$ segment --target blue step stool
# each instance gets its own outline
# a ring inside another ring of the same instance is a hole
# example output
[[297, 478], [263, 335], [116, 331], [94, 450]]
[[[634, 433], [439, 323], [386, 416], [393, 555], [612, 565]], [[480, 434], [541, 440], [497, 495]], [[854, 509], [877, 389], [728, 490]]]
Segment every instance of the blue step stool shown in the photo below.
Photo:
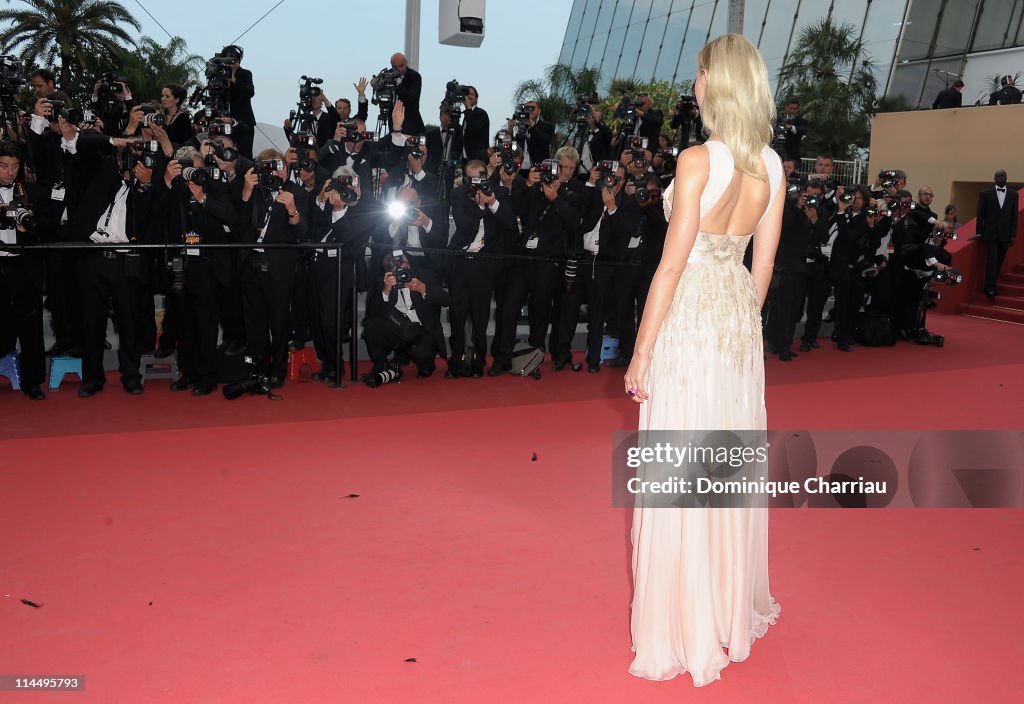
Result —
[[601, 350], [601, 361], [606, 361], [617, 358], [619, 355], [619, 345], [617, 339], [606, 335], [603, 338]]
[[66, 374], [75, 374], [82, 380], [82, 358], [63, 356], [56, 356], [51, 358], [49, 383], [48, 386], [50, 390], [54, 390], [58, 389]]
[[0, 375], [9, 379], [13, 390], [20, 390], [20, 367], [18, 353], [13, 352], [1, 358], [0, 359]]

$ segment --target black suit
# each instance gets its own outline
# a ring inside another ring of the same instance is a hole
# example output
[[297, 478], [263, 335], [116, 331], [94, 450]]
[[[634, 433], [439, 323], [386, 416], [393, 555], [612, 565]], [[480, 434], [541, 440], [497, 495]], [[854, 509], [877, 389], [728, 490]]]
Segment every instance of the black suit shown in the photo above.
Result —
[[932, 105], [932, 109], [941, 109], [958, 108], [962, 106], [962, 95], [961, 91], [954, 88], [947, 88], [939, 93]]
[[[486, 355], [487, 327], [495, 284], [501, 269], [501, 260], [475, 257], [471, 254], [453, 256], [449, 269], [451, 286], [451, 348], [454, 364], [459, 365], [463, 372], [482, 372], [483, 361]], [[452, 251], [464, 252], [473, 244], [483, 223], [483, 247], [478, 251], [485, 254], [506, 253], [514, 250], [517, 244], [518, 227], [510, 193], [503, 187], [496, 187], [496, 213], [489, 208], [481, 209], [469, 196], [464, 185], [452, 190], [452, 214], [456, 229], [449, 246]], [[465, 354], [465, 325], [468, 318], [471, 322], [474, 359]]]
[[[12, 256], [0, 256], [0, 357], [15, 351], [16, 345], [20, 341], [21, 351], [19, 359], [22, 390], [43, 384], [45, 373], [45, 361], [43, 329], [43, 312], [44, 260], [41, 252], [26, 251]], [[17, 184], [13, 194], [23, 193], [30, 206], [43, 195], [42, 189], [31, 184]], [[16, 233], [16, 241], [21, 244], [33, 243], [39, 239], [32, 233]]]
[[989, 189], [980, 193], [977, 211], [977, 231], [982, 237], [987, 249], [987, 257], [985, 287], [985, 291], [994, 291], [997, 278], [1002, 267], [1007, 250], [1015, 240], [1018, 224], [1018, 194], [1016, 190], [1006, 186], [1004, 204], [1000, 207], [996, 188]]
[[527, 131], [526, 140], [526, 149], [530, 159], [532, 166], [537, 166], [544, 160], [550, 158], [552, 141], [554, 137], [555, 129], [554, 125], [541, 119]]
[[997, 105], [1020, 104], [1022, 101], [1022, 93], [1019, 89], [1012, 85], [1008, 85], [1003, 87], [998, 91], [992, 93], [989, 101], [989, 105]]
[[[465, 154], [464, 161], [477, 159], [486, 163], [488, 158], [487, 152], [490, 141], [490, 126], [488, 113], [477, 106], [476, 108], [464, 110], [463, 119], [461, 141]], [[455, 158], [463, 160], [463, 153], [461, 149]]]
[[[295, 249], [279, 248], [266, 248], [263, 254], [252, 249], [244, 255], [241, 264], [241, 277], [246, 339], [250, 353], [259, 357], [259, 364], [272, 375], [283, 380], [287, 371], [288, 345], [291, 330], [289, 317], [291, 288], [296, 269], [297, 257]], [[269, 195], [264, 189], [256, 187], [247, 203], [243, 203], [239, 213], [241, 222], [245, 224], [243, 237], [245, 241], [256, 243], [265, 224], [267, 230], [262, 242], [271, 243], [286, 243], [304, 240], [308, 226], [304, 215], [307, 211], [307, 195], [303, 188], [289, 182], [283, 186], [295, 198], [295, 208], [300, 214], [300, 221], [295, 225], [290, 224], [285, 206], [276, 202], [267, 203]]]
[[252, 129], [241, 131], [237, 136], [235, 141], [242, 155], [249, 158], [253, 157], [252, 151], [256, 121], [251, 102], [255, 93], [252, 72], [239, 66], [235, 71], [235, 80], [230, 84], [228, 93], [231, 117], [245, 124]]
[[425, 126], [420, 111], [420, 97], [422, 86], [422, 76], [409, 66], [396, 89], [397, 98], [403, 102], [405, 109], [405, 116], [402, 132], [409, 135], [419, 135], [424, 132]]
[[642, 117], [638, 124], [637, 133], [638, 136], [647, 138], [648, 142], [648, 148], [653, 152], [657, 150], [659, 146], [659, 139], [664, 121], [664, 115], [661, 110], [652, 108]]
[[794, 159], [799, 166], [801, 156], [801, 145], [804, 138], [808, 132], [808, 125], [805, 119], [800, 116], [791, 116], [785, 115], [780, 120], [786, 125], [785, 138], [785, 144], [786, 158]]
[[384, 369], [389, 352], [405, 349], [420, 370], [434, 371], [436, 355], [445, 356], [445, 345], [441, 317], [441, 308], [450, 305], [450, 295], [442, 286], [440, 277], [431, 270], [418, 268], [412, 263], [412, 276], [426, 285], [426, 296], [409, 290], [412, 307], [420, 321], [419, 327], [407, 339], [402, 339], [398, 328], [389, 318], [389, 313], [402, 316], [396, 307], [400, 294], [398, 288], [393, 288], [386, 300], [382, 288], [375, 288], [368, 294], [367, 313], [364, 323], [364, 340], [375, 371]]

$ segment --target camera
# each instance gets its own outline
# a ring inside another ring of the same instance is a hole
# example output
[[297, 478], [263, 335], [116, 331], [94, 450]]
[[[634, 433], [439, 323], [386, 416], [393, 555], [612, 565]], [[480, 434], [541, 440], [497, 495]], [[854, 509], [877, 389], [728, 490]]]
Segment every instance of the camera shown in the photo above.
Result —
[[585, 127], [588, 123], [593, 110], [592, 106], [600, 103], [595, 93], [590, 95], [578, 95], [573, 113], [573, 121], [581, 128]]
[[24, 76], [24, 70], [22, 61], [15, 56], [11, 55], [0, 56], [0, 94], [7, 96], [12, 96], [17, 92], [18, 88], [26, 83]]
[[403, 370], [397, 365], [392, 365], [379, 372], [373, 373], [368, 373], [361, 378], [368, 388], [376, 388], [385, 384], [399, 382], [403, 375]]
[[650, 188], [647, 183], [645, 178], [641, 177], [633, 180], [632, 182], [635, 188], [634, 198], [639, 205], [644, 205], [661, 196], [661, 188]]
[[415, 136], [413, 137], [408, 137], [406, 140], [404, 149], [406, 158], [410, 156], [416, 159], [420, 160], [424, 158], [424, 153], [422, 148], [426, 145], [426, 136]]
[[543, 161], [537, 168], [540, 174], [540, 180], [543, 184], [548, 185], [559, 179], [559, 164], [558, 160], [548, 159]]
[[127, 144], [121, 151], [122, 157], [121, 161], [123, 170], [133, 171], [136, 165], [140, 164], [148, 169], [154, 169], [159, 163], [160, 147], [158, 142], [154, 140], [137, 140]]
[[518, 105], [513, 115], [514, 124], [513, 129], [513, 136], [516, 141], [525, 140], [530, 126], [530, 122], [535, 106], [525, 103]]
[[332, 177], [328, 183], [327, 190], [337, 192], [343, 201], [350, 203], [357, 201], [359, 197], [354, 188], [353, 178], [349, 176]]
[[806, 199], [805, 207], [812, 208], [818, 208], [820, 201], [820, 197], [815, 195], [809, 195]]
[[231, 123], [215, 122], [208, 124], [208, 133], [211, 137], [222, 136], [232, 136], [232, 127]]
[[664, 160], [674, 159], [678, 157], [679, 149], [674, 147], [675, 148], [662, 148], [658, 150], [657, 155]]
[[297, 149], [314, 149], [317, 147], [315, 134], [307, 131], [293, 133], [289, 141], [290, 147]]
[[514, 157], [517, 146], [511, 134], [505, 130], [501, 130], [496, 133], [494, 147], [502, 157], [502, 170], [507, 174], [514, 174], [518, 167]]
[[878, 181], [883, 188], [890, 188], [894, 187], [897, 180], [899, 180], [899, 174], [897, 170], [883, 170], [879, 172]]
[[387, 205], [387, 211], [392, 220], [399, 222], [405, 220], [411, 222], [419, 217], [420, 211], [416, 208], [412, 206], [407, 206], [403, 201], [393, 201]]
[[620, 167], [620, 163], [615, 160], [603, 160], [598, 162], [597, 166], [600, 175], [598, 183], [601, 188], [613, 189], [617, 185], [619, 181], [618, 171]]
[[143, 118], [141, 124], [144, 127], [149, 127], [153, 125], [163, 127], [166, 123], [166, 119], [164, 115], [151, 106], [143, 106], [141, 109], [143, 113]]
[[375, 78], [372, 102], [377, 105], [382, 118], [390, 115], [397, 98], [396, 90], [400, 76], [399, 72], [395, 69], [390, 67], [385, 67]]
[[243, 359], [245, 364], [251, 368], [250, 375], [243, 381], [225, 385], [222, 390], [224, 397], [228, 400], [234, 400], [244, 395], [271, 395], [272, 391], [268, 377], [257, 372], [258, 364], [256, 358], [246, 355]]
[[215, 166], [195, 167], [191, 159], [181, 159], [177, 162], [182, 165], [181, 177], [184, 181], [192, 183], [199, 186], [202, 186], [211, 181], [224, 181], [226, 180], [222, 171]]
[[272, 191], [280, 190], [284, 186], [284, 181], [276, 173], [285, 170], [285, 164], [283, 160], [275, 159], [258, 161], [255, 169], [258, 176], [258, 185], [262, 188]]
[[123, 87], [127, 82], [127, 78], [123, 76], [118, 76], [110, 72], [106, 72], [101, 75], [96, 88], [97, 101], [108, 106], [112, 106], [123, 99]]
[[648, 141], [647, 137], [639, 137], [635, 136], [630, 138], [627, 147], [631, 151], [632, 161], [635, 166], [641, 167], [645, 167], [649, 165], [646, 156], [646, 152]]
[[932, 280], [937, 283], [941, 283], [949, 285], [957, 285], [963, 282], [963, 274], [957, 269], [951, 267], [944, 271], [935, 271], [932, 277]]
[[481, 193], [485, 196], [492, 196], [494, 193], [492, 185], [485, 177], [470, 177], [467, 182], [466, 186], [468, 194], [471, 199], [475, 197], [477, 193]]
[[446, 89], [444, 103], [447, 107], [451, 126], [458, 126], [462, 113], [461, 104], [464, 104], [466, 98], [469, 92], [469, 87], [460, 85], [457, 81], [453, 79], [446, 84]]
[[[289, 117], [297, 134], [310, 135], [314, 132], [313, 106], [312, 102], [313, 98], [322, 95], [322, 89], [318, 86], [323, 83], [321, 78], [312, 78], [304, 75], [300, 77], [299, 99], [297, 105], [298, 111], [290, 111]], [[315, 148], [315, 136], [312, 136], [309, 148]], [[291, 146], [300, 146], [295, 143]]]
[[11, 203], [4, 205], [0, 211], [0, 229], [10, 230], [20, 226], [27, 231], [33, 231], [36, 226], [36, 222], [35, 217], [32, 211], [28, 209], [27, 204], [16, 198]]
[[51, 114], [48, 120], [52, 123], [57, 122], [58, 117], [62, 117], [69, 123], [76, 126], [85, 120], [85, 116], [82, 110], [72, 107], [68, 107], [63, 101], [57, 100], [46, 100], [51, 108]]
[[239, 152], [235, 148], [227, 146], [217, 140], [213, 142], [211, 142], [213, 153], [219, 159], [226, 162], [232, 162], [237, 160], [239, 156]]
[[396, 281], [395, 288], [401, 288], [410, 283], [413, 278], [411, 270], [404, 268], [395, 268], [392, 272]]
[[205, 103], [205, 112], [208, 118], [224, 117], [230, 113], [230, 87], [229, 83], [233, 66], [236, 60], [234, 55], [227, 56], [222, 53], [216, 55], [207, 61], [204, 71], [207, 82], [206, 88], [196, 90], [190, 100], [190, 104], [195, 105], [201, 101]]
[[621, 134], [630, 134], [634, 132], [636, 128], [638, 119], [637, 108], [643, 106], [643, 102], [634, 100], [630, 95], [627, 94], [622, 96], [614, 114], [622, 121]]
[[847, 204], [852, 202], [856, 193], [855, 190], [844, 187], [844, 194], [840, 197], [840, 201]]
[[367, 131], [360, 131], [358, 127], [358, 123], [353, 122], [343, 123], [342, 127], [346, 130], [345, 141], [355, 144], [365, 140], [368, 141], [373, 141], [374, 137], [374, 133]]
[[676, 113], [682, 115], [698, 109], [698, 105], [695, 97], [690, 95], [682, 95], [677, 102], [675, 108]]

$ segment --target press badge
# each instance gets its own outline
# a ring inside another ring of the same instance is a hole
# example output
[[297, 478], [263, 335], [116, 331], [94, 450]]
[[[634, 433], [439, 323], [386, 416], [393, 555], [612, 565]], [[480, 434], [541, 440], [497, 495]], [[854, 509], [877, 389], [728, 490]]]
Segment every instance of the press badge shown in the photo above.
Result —
[[63, 202], [65, 199], [65, 188], [62, 182], [58, 182], [53, 185], [51, 192], [51, 200], [59, 202]]
[[539, 243], [539, 239], [537, 235], [533, 235], [527, 240], [525, 244], [525, 248], [532, 250], [537, 248]]
[[327, 256], [330, 258], [336, 258], [338, 255], [338, 249], [328, 249], [327, 252]]
[[636, 236], [629, 239], [628, 249], [634, 249], [640, 246], [642, 237]]
[[[184, 243], [187, 245], [197, 245], [201, 243], [201, 238], [196, 232], [189, 232], [184, 234]], [[189, 256], [200, 256], [200, 249], [196, 247], [186, 247], [186, 254]]]

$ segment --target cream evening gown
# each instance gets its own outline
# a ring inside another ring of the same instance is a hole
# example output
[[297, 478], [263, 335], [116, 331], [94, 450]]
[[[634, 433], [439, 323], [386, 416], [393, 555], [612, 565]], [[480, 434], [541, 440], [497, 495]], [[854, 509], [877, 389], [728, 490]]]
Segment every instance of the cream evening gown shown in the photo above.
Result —
[[[768, 508], [657, 508], [636, 506], [631, 530], [634, 593], [631, 614], [632, 651], [636, 654], [628, 672], [652, 680], [666, 680], [688, 671], [698, 688], [721, 678], [719, 672], [730, 663], [747, 659], [753, 640], [764, 635], [782, 609], [768, 591]], [[698, 233], [652, 352], [646, 385], [650, 398], [640, 406], [639, 430], [766, 430], [763, 353], [759, 302], [753, 278], [742, 262], [751, 235]], [[701, 223], [738, 175], [731, 153], [723, 142], [707, 141], [711, 171], [700, 204]], [[766, 146], [763, 155], [771, 187], [769, 210], [783, 176], [780, 158]], [[672, 186], [666, 188], [665, 211], [670, 220]]]

